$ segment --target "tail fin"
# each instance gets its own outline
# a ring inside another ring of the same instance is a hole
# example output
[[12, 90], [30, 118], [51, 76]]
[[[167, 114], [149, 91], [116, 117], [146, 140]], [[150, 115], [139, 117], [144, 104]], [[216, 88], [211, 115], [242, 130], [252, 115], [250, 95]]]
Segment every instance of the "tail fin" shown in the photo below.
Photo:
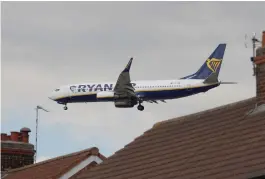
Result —
[[191, 75], [181, 78], [182, 79], [206, 79], [213, 73], [215, 73], [215, 77], [218, 78], [218, 77], [222, 62], [226, 47], [226, 44], [219, 44], [217, 48], [214, 51], [208, 58], [205, 62], [197, 72]]

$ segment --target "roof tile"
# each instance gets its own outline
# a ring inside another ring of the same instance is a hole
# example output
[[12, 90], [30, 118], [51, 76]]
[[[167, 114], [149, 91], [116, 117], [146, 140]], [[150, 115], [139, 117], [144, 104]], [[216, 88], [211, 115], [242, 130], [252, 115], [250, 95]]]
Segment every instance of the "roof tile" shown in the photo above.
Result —
[[102, 159], [105, 159], [105, 157], [99, 153], [98, 149], [94, 147], [88, 149], [77, 152], [62, 156], [51, 159], [41, 162], [23, 167], [21, 168], [15, 169], [8, 171], [8, 175], [3, 179], [16, 179], [20, 178], [27, 179], [44, 179], [51, 178], [51, 179], [60, 177], [60, 176], [68, 171], [74, 166], [75, 166], [82, 161], [88, 157], [92, 155], [94, 155], [98, 156]]
[[85, 172], [77, 177], [79, 179], [117, 179], [166, 178], [179, 178], [183, 179], [188, 178], [230, 178], [245, 177], [252, 173], [265, 171], [265, 111], [254, 115], [250, 115], [251, 111], [255, 106], [255, 98], [251, 98], [239, 102], [233, 103], [201, 112], [164, 121], [156, 124], [150, 129], [110, 157], [101, 164], [92, 169], [88, 172]]

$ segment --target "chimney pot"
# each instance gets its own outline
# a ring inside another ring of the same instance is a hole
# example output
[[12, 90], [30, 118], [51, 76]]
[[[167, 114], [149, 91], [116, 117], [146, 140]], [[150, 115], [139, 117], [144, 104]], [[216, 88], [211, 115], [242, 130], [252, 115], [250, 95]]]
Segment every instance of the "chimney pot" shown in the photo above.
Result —
[[18, 141], [19, 136], [19, 132], [11, 132], [11, 141]]
[[256, 56], [254, 61], [256, 65], [256, 92], [257, 106], [263, 105], [264, 104], [265, 106], [265, 31], [263, 31], [262, 42], [262, 47], [258, 48], [256, 51], [257, 56]]
[[32, 131], [28, 128], [26, 127], [22, 127], [24, 128], [21, 128], [20, 132], [28, 132], [28, 133]]
[[32, 131], [28, 128], [25, 127], [20, 130], [22, 137], [22, 142], [27, 143], [29, 143], [29, 134], [28, 133]]

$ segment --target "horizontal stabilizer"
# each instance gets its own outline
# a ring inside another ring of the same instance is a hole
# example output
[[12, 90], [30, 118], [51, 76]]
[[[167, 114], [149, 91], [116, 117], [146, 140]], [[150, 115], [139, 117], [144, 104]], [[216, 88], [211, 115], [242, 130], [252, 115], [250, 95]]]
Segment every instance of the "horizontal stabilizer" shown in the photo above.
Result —
[[218, 83], [218, 74], [216, 73], [212, 73], [209, 77], [204, 80], [205, 85], [206, 84], [211, 83], [209, 84], [214, 83]]
[[220, 82], [220, 84], [237, 84], [237, 82]]

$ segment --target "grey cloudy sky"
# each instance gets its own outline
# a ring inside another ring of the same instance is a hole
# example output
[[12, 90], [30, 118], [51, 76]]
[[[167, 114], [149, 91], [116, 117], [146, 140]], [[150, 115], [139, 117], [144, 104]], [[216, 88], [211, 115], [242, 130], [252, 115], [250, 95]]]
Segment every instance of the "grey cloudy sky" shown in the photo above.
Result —
[[[95, 146], [99, 148], [102, 154], [109, 156], [159, 121], [199, 111], [254, 96], [255, 92], [255, 79], [252, 75], [252, 66], [249, 60], [251, 49], [244, 48], [244, 37], [245, 33], [257, 32], [258, 38], [264, 29], [265, 20], [264, 2], [96, 2], [3, 2], [1, 7], [2, 27], [2, 104], [1, 108], [2, 132], [9, 132], [25, 126], [32, 128], [30, 141], [34, 144], [35, 134], [35, 116], [34, 107], [39, 104], [52, 111], [48, 113], [40, 113], [38, 156], [42, 159], [53, 157]], [[239, 85], [223, 85], [204, 94], [170, 101], [166, 104], [145, 104], [145, 111], [139, 112], [136, 108], [130, 109], [116, 109], [113, 103], [75, 104], [69, 104], [69, 111], [64, 111], [60, 105], [48, 99], [49, 94], [58, 86], [72, 83], [110, 81], [115, 81], [131, 56], [135, 57], [131, 70], [131, 80], [140, 80], [174, 79], [191, 74], [197, 70], [219, 43], [228, 43], [219, 79], [226, 81], [238, 81]]]

